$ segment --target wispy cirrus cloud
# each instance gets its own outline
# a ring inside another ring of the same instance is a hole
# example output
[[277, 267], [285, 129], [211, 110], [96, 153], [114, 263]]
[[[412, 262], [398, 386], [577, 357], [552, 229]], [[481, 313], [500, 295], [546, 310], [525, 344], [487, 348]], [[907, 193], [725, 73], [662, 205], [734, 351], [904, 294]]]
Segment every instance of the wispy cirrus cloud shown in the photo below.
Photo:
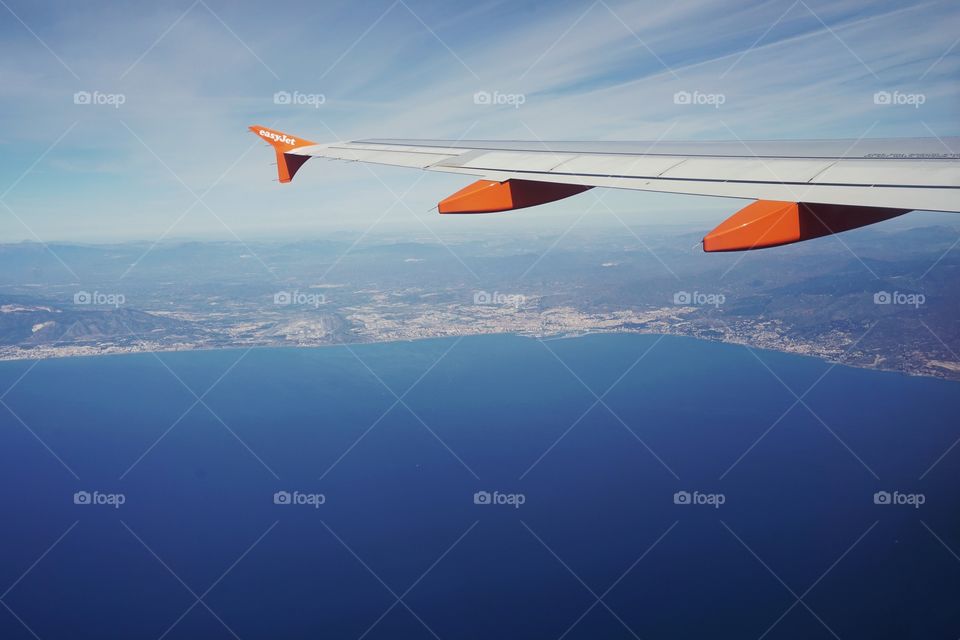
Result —
[[[62, 1], [44, 6], [8, 0], [9, 7], [29, 28], [12, 18], [0, 22], [0, 116], [4, 130], [0, 178], [9, 186], [74, 121], [78, 125], [8, 196], [7, 201], [43, 239], [213, 235], [257, 237], [277, 232], [302, 234], [343, 227], [365, 228], [417, 180], [406, 201], [420, 215], [440, 197], [462, 184], [462, 178], [374, 167], [384, 186], [358, 165], [316, 162], [303, 170], [295, 185], [280, 188], [272, 181], [271, 157], [244, 129], [255, 121], [312, 138], [400, 137], [598, 139], [823, 137], [956, 135], [960, 103], [960, 51], [955, 45], [960, 9], [948, 2], [809, 2], [785, 0], [766, 2], [487, 2], [467, 5], [411, 1], [291, 3], [279, 15], [275, 3], [183, 0], [143, 9], [109, 1], [89, 8]], [[606, 200], [619, 214], [654, 208], [648, 220], [662, 220], [688, 208], [730, 208], [713, 200], [614, 194]], [[923, 94], [923, 107], [876, 104], [872, 96], [881, 90]], [[73, 104], [77, 91], [124, 95], [123, 106]], [[324, 96], [320, 106], [274, 104], [278, 90]], [[477, 91], [524, 96], [521, 106], [475, 104]], [[0, 217], [0, 232], [6, 241], [31, 237], [14, 219]], [[547, 208], [552, 220], [577, 214], [583, 203], [568, 201]], [[385, 220], [423, 231], [405, 207], [396, 207]], [[723, 96], [721, 100], [677, 104], [676, 94]], [[200, 192], [215, 184], [202, 205], [182, 216]], [[456, 222], [458, 231], [486, 222]]]

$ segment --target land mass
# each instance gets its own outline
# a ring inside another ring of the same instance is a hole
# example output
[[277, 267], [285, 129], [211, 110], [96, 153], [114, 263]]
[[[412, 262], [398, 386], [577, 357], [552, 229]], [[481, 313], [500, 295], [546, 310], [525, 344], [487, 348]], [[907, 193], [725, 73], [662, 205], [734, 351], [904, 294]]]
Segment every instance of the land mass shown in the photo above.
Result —
[[[345, 240], [320, 243], [174, 243], [161, 245], [45, 246], [30, 243], [0, 246], [0, 264], [6, 267], [0, 287], [0, 360], [249, 347], [308, 346], [504, 333], [546, 337], [615, 332], [679, 335], [813, 356], [847, 365], [960, 380], [960, 322], [956, 317], [960, 264], [950, 250], [960, 231], [951, 227], [930, 227], [889, 233], [866, 231], [851, 235], [842, 245], [830, 240], [744, 256], [707, 256], [689, 251], [691, 234], [684, 230], [657, 230], [643, 235], [597, 233], [573, 248], [553, 246], [547, 238], [519, 239], [511, 243], [469, 240], [449, 243], [377, 241], [357, 249]], [[65, 277], [61, 261], [74, 272]]]

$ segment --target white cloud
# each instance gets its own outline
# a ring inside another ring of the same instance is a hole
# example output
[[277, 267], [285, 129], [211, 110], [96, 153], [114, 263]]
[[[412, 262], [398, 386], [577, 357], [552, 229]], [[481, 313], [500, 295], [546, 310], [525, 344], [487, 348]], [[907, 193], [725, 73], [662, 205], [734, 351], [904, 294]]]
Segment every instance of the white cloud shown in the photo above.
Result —
[[[9, 185], [75, 120], [80, 123], [7, 199], [43, 239], [63, 239], [108, 229], [116, 236], [153, 238], [166, 231], [194, 199], [163, 162], [197, 194], [219, 181], [204, 200], [240, 237], [253, 238], [281, 229], [311, 233], [323, 227], [366, 227], [394, 202], [389, 192], [360, 165], [312, 160], [289, 186], [275, 184], [270, 150], [256, 146], [226, 176], [222, 173], [256, 141], [244, 127], [264, 123], [315, 140], [342, 137], [461, 137], [569, 139], [651, 139], [668, 132], [668, 138], [857, 137], [869, 129], [871, 135], [957, 134], [960, 61], [955, 53], [937, 61], [955, 41], [960, 7], [944, 2], [912, 4], [842, 0], [794, 5], [791, 0], [760, 3], [664, 2], [554, 3], [496, 2], [472, 5], [466, 12], [450, 3], [408, 2], [430, 30], [400, 4], [356, 42], [391, 3], [299, 3], [277, 17], [275, 3], [209, 4], [230, 30], [200, 4], [181, 18], [189, 4], [144, 10], [116, 3], [82, 8], [66, 2], [54, 12], [12, 2], [11, 6], [80, 77], [79, 82], [19, 24], [9, 19], [0, 28], [0, 112], [4, 141], [0, 170]], [[398, 194], [420, 179], [407, 200], [411, 209], [435, 228], [491, 227], [487, 221], [443, 222], [425, 210], [464, 182], [460, 177], [372, 168]], [[619, 214], [657, 221], [688, 209], [721, 211], [729, 202], [630, 194], [613, 194], [607, 200]], [[171, 235], [229, 234], [204, 206], [198, 206], [172, 229]], [[882, 108], [872, 103], [873, 92], [889, 88], [923, 92], [928, 98], [922, 110]], [[478, 107], [471, 98], [478, 89], [522, 93], [527, 98], [520, 109]], [[119, 109], [78, 106], [70, 98], [80, 89], [125, 93], [126, 103]], [[324, 94], [327, 102], [319, 109], [276, 106], [271, 99], [278, 89]], [[672, 94], [683, 90], [723, 93], [723, 108], [675, 106]], [[589, 198], [550, 205], [542, 223], [568, 225]], [[389, 214], [389, 222], [404, 221], [417, 234], [424, 228], [402, 205]], [[18, 224], [3, 225], [12, 241], [28, 235]], [[125, 128], [121, 118], [158, 157], [159, 161]], [[328, 74], [323, 73], [352, 46]]]

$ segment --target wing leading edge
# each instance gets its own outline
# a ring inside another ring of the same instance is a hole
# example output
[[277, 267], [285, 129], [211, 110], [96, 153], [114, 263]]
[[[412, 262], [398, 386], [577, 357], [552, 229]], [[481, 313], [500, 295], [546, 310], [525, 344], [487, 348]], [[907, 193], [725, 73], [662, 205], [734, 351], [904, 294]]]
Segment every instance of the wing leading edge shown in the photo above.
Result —
[[252, 126], [251, 130], [275, 148], [280, 182], [289, 182], [310, 156], [397, 166], [475, 176], [477, 181], [438, 203], [442, 214], [490, 213], [525, 208], [575, 195], [595, 186], [696, 195], [751, 199], [757, 201], [734, 214], [704, 238], [704, 251], [740, 251], [788, 244], [864, 226], [915, 210], [960, 212], [960, 138], [914, 138], [857, 140], [714, 142], [563, 142], [404, 140], [375, 139], [320, 144], [264, 127]]

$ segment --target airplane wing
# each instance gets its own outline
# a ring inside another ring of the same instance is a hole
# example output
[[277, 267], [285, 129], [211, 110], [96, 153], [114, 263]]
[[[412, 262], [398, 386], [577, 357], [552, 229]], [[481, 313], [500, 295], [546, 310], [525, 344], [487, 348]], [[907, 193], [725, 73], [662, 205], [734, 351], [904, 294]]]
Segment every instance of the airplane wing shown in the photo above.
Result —
[[784, 245], [864, 226], [916, 210], [960, 212], [960, 137], [797, 141], [637, 142], [559, 142], [374, 139], [320, 144], [258, 125], [249, 128], [275, 148], [280, 182], [288, 182], [311, 156], [469, 175], [477, 180], [438, 203], [441, 214], [487, 213], [514, 210], [562, 199], [595, 187], [605, 187], [756, 200], [704, 236], [704, 251], [737, 251]]

